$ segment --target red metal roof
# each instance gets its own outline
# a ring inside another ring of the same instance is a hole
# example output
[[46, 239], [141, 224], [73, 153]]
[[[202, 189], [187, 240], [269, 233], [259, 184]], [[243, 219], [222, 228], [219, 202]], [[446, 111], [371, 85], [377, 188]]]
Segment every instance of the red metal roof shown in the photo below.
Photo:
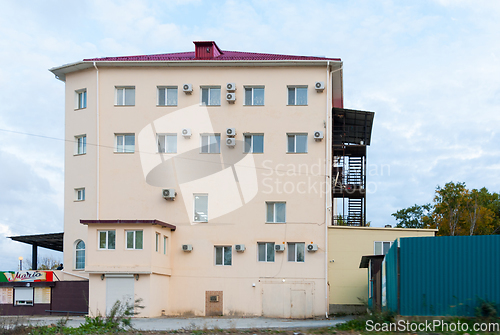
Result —
[[[221, 51], [221, 54], [209, 59], [209, 60], [220, 61], [273, 61], [286, 60], [297, 61], [304, 60], [308, 61], [313, 60], [323, 60], [341, 61], [341, 58], [327, 58], [323, 57], [301, 56], [290, 55], [272, 54], [234, 51]], [[190, 61], [197, 60], [195, 57], [195, 52], [181, 52], [179, 53], [173, 53], [149, 55], [123, 56], [119, 57], [114, 57], [94, 58], [84, 59], [84, 61]], [[205, 43], [212, 43], [216, 48], [220, 50], [214, 42], [210, 41]], [[203, 43], [205, 42], [195, 42], [195, 44], [199, 43]]]

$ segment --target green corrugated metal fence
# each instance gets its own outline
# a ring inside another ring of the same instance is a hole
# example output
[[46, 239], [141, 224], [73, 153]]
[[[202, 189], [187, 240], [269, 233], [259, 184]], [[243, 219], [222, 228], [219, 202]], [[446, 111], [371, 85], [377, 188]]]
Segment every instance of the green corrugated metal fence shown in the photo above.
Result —
[[[476, 307], [480, 299], [500, 304], [500, 235], [490, 236], [457, 236], [401, 238], [399, 255], [400, 273], [400, 315], [440, 316], [453, 315], [474, 316]], [[397, 288], [393, 286], [397, 281], [397, 251], [394, 244], [386, 257], [388, 309], [397, 312]]]

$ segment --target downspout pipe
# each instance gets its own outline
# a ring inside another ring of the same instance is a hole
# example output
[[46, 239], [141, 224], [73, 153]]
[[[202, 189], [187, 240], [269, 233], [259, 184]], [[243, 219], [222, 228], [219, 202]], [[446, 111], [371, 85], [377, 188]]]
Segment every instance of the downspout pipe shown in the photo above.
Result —
[[325, 185], [326, 192], [325, 197], [325, 315], [328, 319], [329, 309], [329, 300], [328, 277], [328, 227], [329, 223], [328, 214], [330, 206], [329, 205], [329, 200], [331, 192], [329, 180], [329, 177], [331, 169], [329, 168], [330, 160], [329, 153], [330, 155], [330, 108], [329, 104], [331, 91], [330, 74], [331, 76], [330, 61], [327, 61], [326, 84], [326, 105], [325, 126], [325, 130], [326, 134], [325, 139]]
[[100, 201], [99, 197], [100, 191], [100, 183], [99, 179], [100, 173], [99, 169], [100, 149], [99, 126], [99, 70], [96, 65], [96, 62], [93, 62], [93, 65], [96, 70], [96, 219], [99, 219], [100, 215], [99, 214], [100, 209], [99, 205]]

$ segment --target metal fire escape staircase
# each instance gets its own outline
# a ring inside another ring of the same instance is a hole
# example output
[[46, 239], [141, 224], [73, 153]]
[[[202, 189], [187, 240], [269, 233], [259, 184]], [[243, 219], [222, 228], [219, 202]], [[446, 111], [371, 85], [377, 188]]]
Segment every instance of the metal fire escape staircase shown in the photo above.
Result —
[[337, 108], [333, 108], [333, 160], [332, 175], [334, 179], [333, 183], [332, 194], [333, 198], [337, 199], [337, 215], [334, 214], [333, 225], [366, 226], [366, 148], [370, 143], [374, 113], [362, 111]]

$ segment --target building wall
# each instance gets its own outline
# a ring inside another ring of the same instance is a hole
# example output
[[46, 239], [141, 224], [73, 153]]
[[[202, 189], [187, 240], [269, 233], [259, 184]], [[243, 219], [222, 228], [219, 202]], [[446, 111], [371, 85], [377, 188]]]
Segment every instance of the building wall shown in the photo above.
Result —
[[[117, 237], [117, 247], [111, 258], [97, 251], [97, 228], [81, 226], [78, 219], [157, 219], [178, 226], [169, 239], [171, 276], [164, 290], [168, 305], [151, 298], [149, 315], [160, 315], [163, 309], [167, 314], [186, 315], [205, 315], [205, 291], [223, 291], [223, 314], [259, 315], [268, 308], [264, 283], [283, 286], [287, 301], [306, 298], [311, 306], [305, 310], [313, 315], [325, 315], [325, 296], [326, 226], [330, 224], [330, 213], [324, 213], [329, 187], [325, 182], [325, 162], [328, 139], [325, 126], [331, 121], [327, 113], [332, 105], [331, 85], [328, 85], [326, 67], [247, 67], [223, 68], [213, 67], [99, 68], [99, 142], [97, 142], [95, 101], [96, 71], [90, 70], [68, 74], [66, 78], [66, 138], [71, 139], [78, 134], [87, 133], [87, 155], [74, 158], [71, 143], [66, 147], [65, 244], [65, 264], [73, 264], [74, 241], [81, 239], [87, 243], [87, 271], [110, 271], [134, 273], [143, 271], [143, 259], [133, 256], [120, 245], [123, 237]], [[316, 252], [306, 252], [304, 263], [287, 262], [287, 252], [277, 253], [275, 263], [257, 262], [257, 242], [273, 242], [277, 244], [295, 242], [316, 243], [320, 249]], [[209, 223], [193, 223], [193, 193], [206, 193], [209, 197]], [[216, 266], [214, 260], [214, 245], [231, 246], [245, 243], [246, 251], [238, 254], [233, 249], [231, 266]], [[157, 85], [178, 86], [178, 107], [156, 107]], [[221, 133], [221, 154], [199, 154], [200, 133]], [[177, 155], [156, 153], [155, 133], [177, 133]], [[266, 201], [286, 201], [286, 224], [266, 223]], [[221, 106], [200, 106], [200, 85], [221, 85]], [[308, 85], [308, 106], [287, 106], [287, 85]], [[264, 154], [243, 154], [243, 133], [264, 133]], [[308, 154], [287, 154], [287, 133], [308, 133]], [[265, 106], [243, 106], [245, 85], [265, 86]], [[103, 310], [103, 285], [99, 275], [90, 274], [91, 311]], [[115, 133], [134, 133], [136, 140], [135, 153], [115, 153]], [[135, 106], [115, 106], [115, 86], [135, 86]], [[88, 89], [88, 106], [86, 110], [74, 111], [69, 101], [83, 85]], [[224, 98], [228, 81], [237, 83], [236, 104], [228, 104]], [[232, 150], [225, 145], [225, 129], [235, 127], [237, 144]], [[161, 195], [162, 188], [175, 188], [178, 194], [175, 201], [165, 201]], [[73, 202], [73, 191], [76, 187], [86, 187], [86, 201]], [[317, 93], [313, 86], [316, 81], [326, 81], [327, 87], [323, 93]], [[313, 140], [313, 133], [318, 130], [325, 131], [325, 140], [318, 142]], [[187, 95], [181, 91], [184, 83], [193, 84], [193, 94]], [[142, 292], [153, 292], [157, 279], [151, 279]], [[191, 128], [192, 136], [188, 140], [180, 135], [181, 128]], [[182, 244], [192, 244], [193, 251], [188, 253], [181, 251]], [[340, 71], [336, 71], [336, 92], [340, 92]], [[299, 311], [283, 310], [282, 316], [291, 316]], [[158, 273], [170, 275], [162, 270], [153, 270]], [[115, 267], [110, 265], [116, 257]]]
[[359, 266], [362, 256], [374, 254], [374, 241], [393, 241], [402, 237], [435, 236], [436, 229], [414, 229], [392, 228], [361, 227], [339, 226], [331, 226], [328, 230], [329, 247], [328, 252], [328, 257], [329, 261], [328, 272], [330, 311], [332, 313], [360, 311], [364, 309], [363, 301], [368, 302], [368, 296], [367, 269], [360, 269]]

